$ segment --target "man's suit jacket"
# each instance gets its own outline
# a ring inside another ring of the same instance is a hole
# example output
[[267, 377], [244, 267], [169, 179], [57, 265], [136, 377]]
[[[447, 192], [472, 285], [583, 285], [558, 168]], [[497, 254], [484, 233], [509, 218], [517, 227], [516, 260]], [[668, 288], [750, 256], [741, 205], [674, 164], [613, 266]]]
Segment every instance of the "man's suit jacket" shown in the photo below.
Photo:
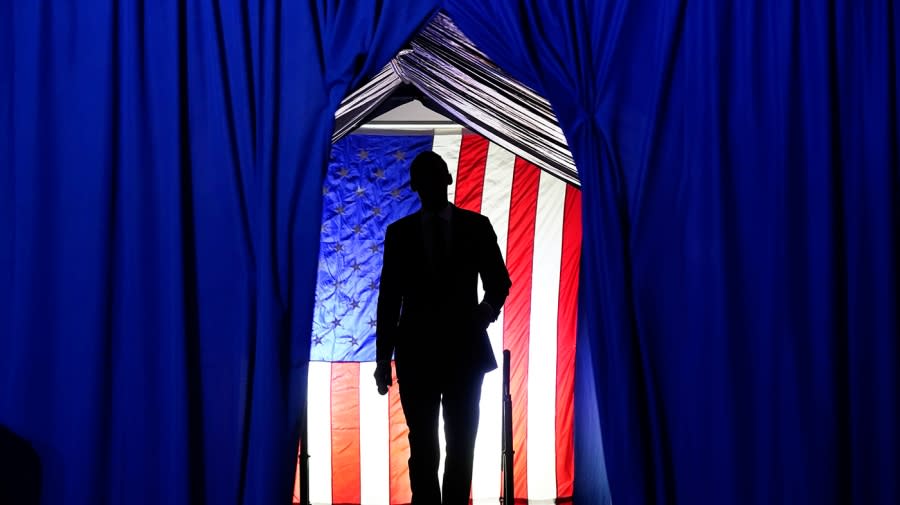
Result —
[[421, 373], [429, 375], [452, 371], [473, 373], [494, 370], [497, 366], [487, 333], [478, 323], [475, 315], [478, 304], [477, 279], [480, 274], [485, 292], [484, 300], [494, 309], [492, 320], [496, 318], [508, 295], [511, 282], [493, 229], [488, 219], [480, 214], [451, 206], [449, 251], [442, 272], [435, 272], [426, 255], [424, 226], [421, 211], [402, 218], [388, 227], [385, 238], [384, 255], [377, 312], [377, 360], [389, 360], [395, 351], [398, 379]]

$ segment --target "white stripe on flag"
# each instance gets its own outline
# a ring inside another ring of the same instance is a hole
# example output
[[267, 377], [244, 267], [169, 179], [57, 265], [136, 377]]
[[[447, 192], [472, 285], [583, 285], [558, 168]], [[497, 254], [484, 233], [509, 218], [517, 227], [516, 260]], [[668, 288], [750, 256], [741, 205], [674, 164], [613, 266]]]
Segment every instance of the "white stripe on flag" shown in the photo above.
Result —
[[[494, 371], [485, 375], [480, 405], [480, 418], [475, 450], [475, 459], [473, 471], [473, 496], [476, 505], [483, 503], [496, 503], [500, 493], [500, 465], [502, 425], [502, 372]], [[482, 214], [489, 218], [497, 235], [499, 248], [504, 256], [506, 255], [512, 179], [516, 156], [491, 142], [488, 152], [485, 173], [484, 191], [482, 202]], [[490, 326], [488, 332], [497, 363], [502, 366], [503, 326], [503, 316], [502, 312], [497, 321]], [[484, 295], [479, 279], [479, 297]]]
[[566, 186], [561, 180], [541, 171], [535, 228], [535, 241], [531, 306], [531, 335], [529, 343], [527, 435], [528, 453], [528, 498], [532, 500], [551, 500], [556, 498], [556, 469], [555, 428], [557, 328], [559, 284], [560, 277], [563, 222]]
[[332, 500], [331, 409], [331, 363], [325, 362], [310, 362], [309, 366], [308, 387], [308, 419], [307, 423], [309, 454], [309, 484], [310, 500], [313, 505], [330, 504]]
[[448, 201], [455, 202], [455, 192], [459, 157], [462, 135], [461, 133], [434, 134], [433, 140], [432, 150], [443, 158], [447, 165], [453, 180], [453, 182], [448, 189]]
[[359, 399], [360, 403], [360, 451], [361, 505], [384, 505], [390, 503], [389, 405], [387, 395], [378, 395], [374, 380], [375, 362], [361, 362], [360, 367]]

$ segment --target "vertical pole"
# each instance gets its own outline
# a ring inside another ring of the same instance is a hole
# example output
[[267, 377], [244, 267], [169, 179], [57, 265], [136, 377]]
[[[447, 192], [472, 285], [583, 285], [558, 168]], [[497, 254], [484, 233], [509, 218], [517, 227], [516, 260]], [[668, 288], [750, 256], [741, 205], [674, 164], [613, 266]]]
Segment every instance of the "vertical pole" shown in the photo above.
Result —
[[300, 505], [310, 505], [309, 490], [309, 460], [308, 447], [309, 443], [308, 436], [308, 413], [308, 405], [304, 409], [301, 418], [301, 426], [300, 451], [298, 456], [299, 460], [300, 500]]
[[514, 493], [514, 474], [513, 467], [514, 461], [512, 415], [512, 403], [510, 389], [510, 350], [503, 350], [503, 408], [502, 459], [502, 471], [503, 481], [502, 483], [503, 505], [513, 505], [515, 500]]

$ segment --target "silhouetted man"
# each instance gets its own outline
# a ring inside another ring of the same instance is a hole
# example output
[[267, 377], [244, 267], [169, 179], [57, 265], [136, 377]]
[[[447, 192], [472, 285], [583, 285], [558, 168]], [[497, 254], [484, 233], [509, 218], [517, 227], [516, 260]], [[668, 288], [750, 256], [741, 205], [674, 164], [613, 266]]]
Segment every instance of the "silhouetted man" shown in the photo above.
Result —
[[[410, 184], [422, 203], [422, 210], [399, 220], [388, 227], [385, 238], [384, 257], [377, 311], [377, 365], [375, 377], [380, 394], [385, 394], [392, 381], [390, 361], [394, 352], [401, 403], [409, 430], [410, 457], [409, 470], [413, 505], [467, 505], [469, 500], [481, 388], [484, 374], [497, 366], [486, 329], [498, 316], [511, 284], [492, 226], [486, 217], [448, 204], [447, 191], [452, 179], [445, 162], [435, 152], [424, 152], [415, 158], [410, 167]], [[438, 480], [439, 456], [438, 421], [439, 405], [443, 405], [446, 452], [442, 499]], [[479, 274], [485, 291], [484, 299], [479, 303], [477, 289]]]

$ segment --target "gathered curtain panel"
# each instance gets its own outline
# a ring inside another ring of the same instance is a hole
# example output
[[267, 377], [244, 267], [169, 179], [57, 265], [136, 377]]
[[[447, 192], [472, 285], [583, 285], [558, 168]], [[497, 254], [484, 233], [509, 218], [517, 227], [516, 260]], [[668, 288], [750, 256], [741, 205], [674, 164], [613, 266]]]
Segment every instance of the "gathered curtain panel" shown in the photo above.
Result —
[[70, 503], [265, 504], [290, 503], [306, 383], [319, 240], [322, 186], [336, 110], [342, 98], [380, 68], [434, 15], [435, 3], [400, 0], [372, 2], [175, 1], [131, 2], [91, 1], [5, 2], [0, 7], [0, 296], [0, 422], [35, 447], [43, 466], [44, 500]]
[[[566, 135], [582, 183], [584, 236], [576, 373], [576, 504], [611, 501], [618, 504], [735, 503], [883, 504], [900, 502], [900, 429], [900, 262], [900, 100], [900, 10], [891, 0], [811, 2], [767, 0], [753, 2], [689, 1], [472, 2], [448, 0], [444, 6], [458, 27], [499, 66], [549, 100]], [[597, 477], [608, 470], [609, 490]]]

